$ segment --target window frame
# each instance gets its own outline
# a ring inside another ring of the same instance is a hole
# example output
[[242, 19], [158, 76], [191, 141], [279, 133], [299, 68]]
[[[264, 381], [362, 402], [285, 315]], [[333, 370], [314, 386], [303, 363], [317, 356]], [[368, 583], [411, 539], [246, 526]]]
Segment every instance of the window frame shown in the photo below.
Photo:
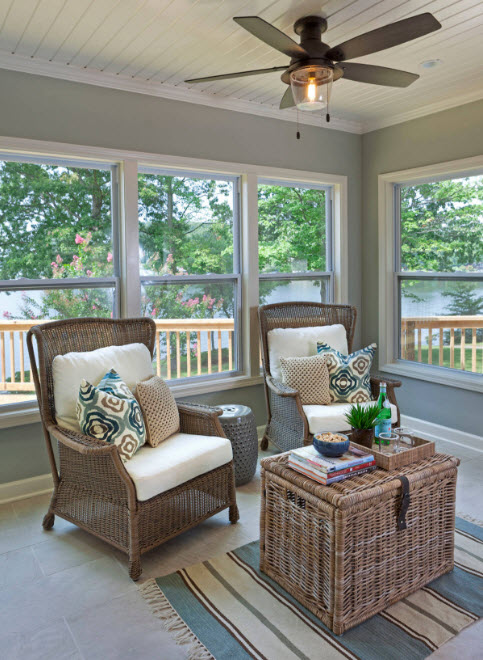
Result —
[[405, 280], [431, 279], [445, 281], [483, 281], [483, 273], [415, 271], [402, 271], [400, 260], [400, 186], [415, 185], [449, 179], [483, 174], [483, 155], [480, 156], [379, 175], [378, 179], [379, 267], [379, 370], [386, 372], [474, 391], [483, 392], [483, 381], [482, 374], [436, 365], [422, 364], [400, 358], [400, 283]]
[[[333, 186], [325, 184], [319, 184], [293, 180], [289, 181], [281, 179], [258, 177], [257, 188], [258, 195], [258, 186], [263, 185], [271, 185], [292, 188], [302, 188], [316, 190], [321, 190], [325, 192], [326, 220], [326, 264], [329, 268], [325, 271], [315, 271], [281, 272], [276, 271], [264, 272], [259, 272], [259, 280], [276, 282], [282, 280], [323, 281], [328, 279], [328, 303], [334, 302], [334, 272], [333, 268], [334, 258], [333, 227]], [[257, 238], [258, 236], [258, 226], [257, 228]]]
[[[145, 152], [0, 136], [0, 150], [8, 160], [38, 158], [42, 161], [66, 159], [74, 165], [87, 161], [95, 161], [101, 166], [118, 165], [118, 177], [116, 195], [118, 216], [119, 308], [121, 318], [140, 316], [140, 294], [141, 296], [139, 261], [138, 208], [138, 165], [167, 170], [189, 171], [209, 176], [219, 174], [240, 177], [240, 243], [241, 315], [239, 330], [242, 371], [239, 375], [209, 379], [201, 383], [192, 376], [191, 382], [169, 385], [175, 397], [190, 396], [262, 384], [259, 368], [259, 344], [257, 310], [259, 305], [258, 238], [258, 178], [310, 185], [331, 185], [333, 193], [333, 278], [334, 302], [347, 303], [348, 299], [348, 180], [347, 176], [266, 166], [149, 153]], [[38, 422], [40, 418], [37, 401], [24, 404], [6, 404], [0, 408], [0, 429]]]
[[[205, 383], [215, 380], [222, 380], [243, 375], [243, 354], [241, 346], [242, 308], [242, 286], [240, 233], [241, 199], [240, 191], [241, 187], [241, 177], [233, 174], [210, 173], [191, 170], [155, 167], [138, 163], [138, 174], [145, 174], [213, 180], [231, 182], [233, 186], [233, 273], [215, 274], [216, 273], [183, 275], [182, 280], [183, 284], [209, 282], [232, 283], [234, 287], [235, 299], [236, 300], [234, 322], [234, 346], [236, 357], [236, 369], [224, 372], [217, 372], [207, 375], [197, 375], [178, 379], [174, 378], [167, 381], [171, 387], [180, 387], [192, 383]], [[148, 285], [180, 284], [180, 276], [174, 275], [139, 275], [140, 287]]]

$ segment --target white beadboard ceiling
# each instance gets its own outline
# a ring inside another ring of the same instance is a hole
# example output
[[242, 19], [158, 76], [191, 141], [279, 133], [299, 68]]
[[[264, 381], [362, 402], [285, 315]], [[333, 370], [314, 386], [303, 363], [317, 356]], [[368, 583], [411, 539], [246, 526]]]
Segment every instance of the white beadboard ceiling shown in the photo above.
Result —
[[[286, 56], [268, 47], [233, 22], [233, 16], [259, 15], [298, 41], [292, 26], [297, 18], [310, 14], [322, 15], [329, 21], [324, 40], [332, 46], [372, 29], [423, 12], [432, 12], [442, 25], [441, 30], [406, 44], [354, 61], [402, 69], [420, 74], [421, 78], [407, 89], [391, 88], [340, 80], [333, 85], [331, 108], [332, 127], [359, 133], [483, 98], [483, 0], [301, 0], [0, 0], [0, 67], [73, 80], [269, 116], [296, 119], [296, 111], [278, 111], [278, 105], [285, 88], [278, 73], [188, 86], [183, 79], [288, 64]], [[439, 58], [443, 63], [434, 69], [422, 69], [421, 62]], [[320, 117], [299, 113], [301, 120], [326, 125]]]

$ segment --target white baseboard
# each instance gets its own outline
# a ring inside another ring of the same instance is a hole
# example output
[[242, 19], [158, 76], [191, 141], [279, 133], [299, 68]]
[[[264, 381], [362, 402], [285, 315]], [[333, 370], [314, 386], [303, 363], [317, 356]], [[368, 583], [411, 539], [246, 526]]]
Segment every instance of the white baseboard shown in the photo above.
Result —
[[29, 478], [0, 484], [0, 504], [6, 503], [31, 497], [51, 492], [53, 488], [52, 474], [45, 474]]
[[[400, 423], [415, 430], [423, 438], [436, 441], [440, 440], [471, 449], [483, 454], [483, 437], [471, 434], [402, 414]], [[51, 473], [17, 481], [0, 484], [0, 504], [11, 502], [51, 492], [53, 488]], [[265, 424], [257, 427], [259, 442], [262, 438], [265, 430]]]
[[419, 435], [425, 439], [437, 441], [440, 440], [471, 449], [478, 452], [483, 453], [483, 437], [468, 433], [455, 429], [405, 415], [401, 415], [401, 425], [414, 429]]

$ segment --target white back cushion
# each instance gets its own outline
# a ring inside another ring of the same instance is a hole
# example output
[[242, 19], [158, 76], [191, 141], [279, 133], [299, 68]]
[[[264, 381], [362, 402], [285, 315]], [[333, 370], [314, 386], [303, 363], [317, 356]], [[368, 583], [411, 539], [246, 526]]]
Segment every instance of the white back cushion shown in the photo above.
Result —
[[341, 323], [328, 326], [321, 326], [297, 328], [276, 328], [267, 333], [271, 377], [281, 381], [280, 357], [308, 357], [317, 354], [317, 342], [322, 341], [343, 354], [348, 355], [348, 350], [346, 330]]
[[75, 431], [80, 430], [76, 414], [76, 405], [78, 398], [80, 382], [82, 378], [93, 384], [97, 385], [103, 377], [113, 367], [134, 394], [137, 382], [153, 376], [151, 355], [147, 347], [139, 342], [120, 346], [111, 346], [87, 352], [71, 352], [64, 355], [56, 356], [53, 361], [53, 372], [55, 407], [56, 420], [59, 425]]

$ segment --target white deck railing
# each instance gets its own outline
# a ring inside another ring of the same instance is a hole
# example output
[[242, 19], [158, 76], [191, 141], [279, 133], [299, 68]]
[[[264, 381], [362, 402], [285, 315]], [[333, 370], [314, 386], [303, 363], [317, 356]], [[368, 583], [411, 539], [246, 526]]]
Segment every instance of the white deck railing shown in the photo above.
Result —
[[[483, 330], [483, 316], [440, 316], [427, 318], [413, 317], [406, 317], [401, 319], [401, 359], [445, 366], [445, 353], [449, 353], [449, 367], [475, 372], [482, 370], [478, 363], [478, 352], [483, 350], [478, 344], [477, 330]], [[467, 346], [466, 335], [467, 330], [471, 331], [471, 342]], [[449, 333], [449, 345], [445, 344], [445, 331]], [[437, 360], [433, 363], [433, 349], [437, 349]], [[423, 360], [423, 352], [427, 348], [427, 360]], [[456, 364], [455, 357], [458, 348], [459, 354]], [[459, 338], [455, 335], [455, 331], [459, 331]]]
[[[157, 374], [168, 379], [232, 371], [234, 364], [234, 319], [164, 319], [156, 320], [156, 345], [155, 357]], [[29, 373], [30, 367], [25, 337], [31, 327], [45, 321], [3, 320], [0, 324], [0, 391], [30, 392], [35, 389]], [[11, 374], [16, 374], [16, 381], [12, 382]]]
[[[234, 366], [234, 319], [161, 319], [156, 321], [156, 345], [155, 358], [157, 374], [169, 379], [232, 371]], [[477, 372], [482, 369], [478, 355], [483, 349], [478, 343], [477, 331], [483, 329], [483, 316], [440, 316], [430, 318], [406, 317], [401, 320], [401, 358], [408, 360], [443, 366], [449, 350], [449, 367]], [[0, 323], [0, 391], [31, 392], [34, 388], [29, 372], [30, 368], [26, 344], [26, 335], [29, 329], [42, 321], [5, 320]], [[471, 344], [466, 343], [466, 330], [471, 330]], [[433, 348], [438, 350], [438, 359], [433, 363]], [[449, 331], [449, 344], [445, 343], [445, 332]], [[15, 383], [11, 378], [11, 374], [17, 374]]]

